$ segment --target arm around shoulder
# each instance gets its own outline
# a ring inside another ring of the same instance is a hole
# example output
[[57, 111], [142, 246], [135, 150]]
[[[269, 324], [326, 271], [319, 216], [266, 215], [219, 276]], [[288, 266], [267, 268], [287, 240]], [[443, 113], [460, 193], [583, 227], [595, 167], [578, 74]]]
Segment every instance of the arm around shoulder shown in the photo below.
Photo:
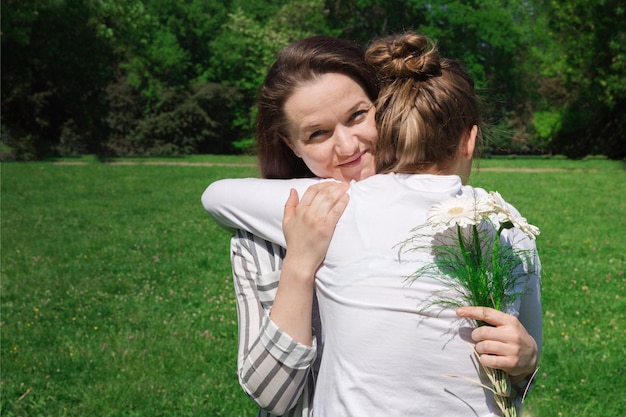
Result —
[[201, 201], [205, 209], [221, 227], [232, 231], [239, 229], [252, 233], [266, 240], [285, 246], [284, 237], [282, 231], [282, 220], [285, 201], [287, 200], [291, 188], [304, 185], [303, 180], [271, 180], [251, 178], [243, 179], [225, 179], [216, 181], [209, 185], [202, 195]]

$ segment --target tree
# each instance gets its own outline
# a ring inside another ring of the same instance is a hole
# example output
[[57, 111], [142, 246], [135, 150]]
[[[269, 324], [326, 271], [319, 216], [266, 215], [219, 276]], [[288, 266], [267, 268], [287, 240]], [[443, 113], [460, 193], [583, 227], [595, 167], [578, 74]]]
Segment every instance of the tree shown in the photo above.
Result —
[[107, 88], [108, 111], [107, 120], [111, 132], [104, 148], [106, 154], [125, 155], [186, 154], [205, 151], [228, 153], [234, 150], [227, 142], [236, 136], [232, 125], [234, 101], [241, 99], [238, 91], [201, 79], [211, 57], [210, 43], [226, 18], [227, 4], [220, 1], [190, 0], [183, 3], [161, 0], [110, 1], [101, 11], [98, 19], [102, 24], [102, 31], [113, 40], [119, 59], [117, 80]]
[[2, 0], [2, 107], [1, 140], [10, 146], [14, 158], [42, 158], [50, 155], [152, 153], [229, 152], [247, 147], [251, 141], [256, 92], [279, 50], [296, 39], [317, 34], [328, 34], [350, 39], [365, 46], [374, 37], [413, 29], [435, 39], [443, 56], [457, 58], [466, 65], [486, 103], [485, 114], [493, 128], [489, 135], [488, 151], [509, 152], [551, 151], [577, 158], [594, 152], [616, 158], [625, 158], [626, 114], [621, 110], [626, 103], [626, 30], [623, 23], [626, 6], [618, 0], [467, 0], [179, 0], [34, 0], [30, 1]]
[[403, 0], [328, 0], [326, 2], [328, 26], [337, 31], [337, 36], [353, 40], [364, 45], [370, 42], [373, 38], [412, 29], [418, 29], [425, 21], [423, 15], [417, 12], [417, 6]]
[[242, 93], [242, 99], [237, 108], [236, 126], [243, 132], [242, 141], [235, 144], [240, 148], [246, 149], [250, 146], [255, 114], [254, 103], [258, 89], [262, 83], [267, 71], [281, 49], [296, 40], [318, 34], [329, 34], [324, 17], [323, 1], [319, 0], [301, 0], [288, 3], [279, 8], [276, 13], [264, 21], [257, 21], [240, 8], [229, 15], [228, 19], [222, 27], [219, 34], [211, 43], [212, 55], [205, 73], [201, 78], [237, 88]]
[[3, 20], [2, 53], [2, 119], [3, 131], [2, 140], [12, 147], [16, 158], [42, 157], [51, 154], [75, 154], [94, 151], [106, 131], [103, 121], [105, 110], [102, 94], [106, 85], [113, 79], [112, 52], [109, 44], [99, 36], [97, 29], [90, 20], [90, 3], [84, 0], [64, 0], [27, 2], [6, 0], [2, 2]]
[[623, 111], [626, 101], [626, 29], [623, 23], [626, 11], [626, 6], [618, 0], [593, 1], [589, 0], [573, 0], [566, 2], [549, 1], [543, 11], [547, 14], [551, 37], [541, 65], [545, 78], [542, 93], [550, 113], [556, 115], [552, 131], [550, 147], [554, 152], [561, 152], [568, 156], [578, 158], [590, 154], [602, 154], [618, 159], [626, 157], [625, 135], [626, 129], [626, 116]]

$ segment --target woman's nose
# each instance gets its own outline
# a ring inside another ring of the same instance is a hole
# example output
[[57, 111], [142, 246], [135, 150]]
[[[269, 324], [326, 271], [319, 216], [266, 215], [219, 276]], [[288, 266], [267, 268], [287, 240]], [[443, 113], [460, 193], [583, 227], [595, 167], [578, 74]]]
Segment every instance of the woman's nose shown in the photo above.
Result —
[[336, 129], [335, 134], [335, 147], [338, 154], [347, 156], [352, 155], [358, 151], [359, 145], [358, 140], [355, 135], [353, 135], [350, 129], [342, 126], [342, 127]]

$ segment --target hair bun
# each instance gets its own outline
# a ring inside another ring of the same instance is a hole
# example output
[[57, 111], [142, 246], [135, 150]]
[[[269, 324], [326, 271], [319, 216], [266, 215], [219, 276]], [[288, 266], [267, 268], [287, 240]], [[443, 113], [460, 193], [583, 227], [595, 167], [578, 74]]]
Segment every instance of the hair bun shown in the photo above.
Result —
[[439, 54], [435, 45], [425, 36], [417, 34], [406, 34], [396, 37], [386, 37], [374, 42], [366, 53], [366, 59], [376, 70], [382, 78], [410, 78], [421, 81], [441, 75], [441, 66]]

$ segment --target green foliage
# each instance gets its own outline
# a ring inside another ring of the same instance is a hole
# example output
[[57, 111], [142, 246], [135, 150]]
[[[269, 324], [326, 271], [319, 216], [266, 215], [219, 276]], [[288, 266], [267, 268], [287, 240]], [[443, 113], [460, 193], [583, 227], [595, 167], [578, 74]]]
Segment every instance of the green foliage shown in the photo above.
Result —
[[478, 90], [484, 98], [484, 113], [489, 124], [495, 125], [493, 137], [489, 137], [489, 152], [536, 152], [537, 145], [528, 131], [532, 114], [532, 102], [537, 98], [531, 94], [534, 68], [529, 60], [532, 43], [530, 27], [536, 23], [532, 17], [532, 5], [527, 2], [506, 2], [499, 0], [479, 1], [441, 1], [427, 2], [416, 0], [407, 2], [371, 0], [332, 2], [329, 20], [341, 30], [342, 36], [353, 38], [365, 43], [375, 36], [407, 30], [416, 30], [435, 39], [443, 56], [455, 58], [461, 60], [475, 80]]
[[423, 16], [416, 12], [411, 3], [403, 0], [335, 0], [326, 2], [328, 23], [331, 27], [339, 32], [339, 36], [354, 40], [364, 45], [368, 43], [373, 38], [410, 29], [418, 29], [424, 21]]
[[[524, 259], [534, 254], [514, 251], [510, 246], [502, 245], [500, 239], [502, 228], [496, 231], [490, 222], [483, 221], [477, 225], [462, 227], [457, 224], [441, 232], [431, 234], [416, 233], [401, 245], [401, 253], [423, 250], [429, 248], [428, 243], [433, 242], [429, 252], [433, 255], [434, 262], [414, 272], [408, 279], [412, 285], [420, 285], [414, 282], [425, 276], [432, 278], [442, 283], [449, 291], [443, 291], [424, 305], [422, 311], [435, 307], [443, 309], [464, 306], [483, 306], [501, 310], [515, 301], [523, 294], [513, 292], [517, 283], [522, 282], [525, 278], [515, 271], [524, 264]], [[429, 242], [424, 242], [425, 236]], [[478, 325], [485, 325], [482, 321]]]
[[150, 114], [146, 115], [141, 111], [146, 99], [121, 79], [107, 91], [110, 104], [109, 123], [111, 134], [106, 146], [108, 155], [140, 155], [144, 156], [167, 155], [180, 155], [196, 153], [232, 153], [230, 138], [236, 134], [232, 129], [232, 111], [238, 99], [238, 90], [211, 83], [200, 83], [189, 90], [171, 88], [161, 93], [158, 102], [153, 107]]
[[[82, 0], [65, 0], [26, 2], [6, 0], [2, 2], [3, 17], [2, 56], [2, 122], [9, 134], [2, 138], [12, 149], [14, 158], [23, 159], [62, 153], [68, 148], [67, 142], [76, 141], [76, 136], [80, 135], [80, 147], [72, 146], [73, 151], [95, 151], [106, 133], [102, 121], [106, 110], [102, 99], [104, 87], [113, 79], [113, 70], [110, 65], [112, 52], [107, 43], [98, 36], [96, 27], [89, 19], [89, 2]], [[64, 143], [59, 146], [62, 135]]]
[[270, 66], [274, 61], [279, 51], [293, 41], [317, 34], [329, 33], [323, 18], [323, 2], [319, 0], [302, 0], [288, 3], [279, 8], [275, 14], [262, 21], [257, 20], [240, 8], [230, 13], [219, 34], [210, 44], [213, 53], [206, 72], [201, 78], [218, 81], [223, 84], [237, 87], [242, 93], [242, 101], [237, 110], [237, 126], [250, 136], [254, 126], [253, 107], [256, 94]]
[[543, 112], [535, 112], [533, 119], [533, 126], [539, 138], [544, 140], [549, 138], [555, 131], [559, 130], [559, 126], [562, 116], [561, 114], [553, 112], [545, 111]]
[[562, 106], [561, 128], [555, 131], [550, 146], [553, 150], [562, 152], [571, 157], [579, 158], [589, 154], [601, 153], [619, 159], [626, 157], [624, 143], [626, 128], [626, 116], [623, 111], [626, 99], [626, 29], [623, 24], [626, 13], [626, 8], [622, 2], [615, 0], [607, 0], [599, 2], [587, 0], [573, 0], [564, 3], [553, 1], [543, 10], [547, 14], [551, 45], [555, 52], [539, 56], [544, 73], [553, 86], [547, 98], [552, 105]]
[[102, 5], [95, 18], [102, 22], [99, 28], [110, 37], [117, 48], [120, 60], [119, 66], [130, 85], [139, 90], [149, 103], [158, 101], [159, 94], [170, 87], [182, 88], [187, 86], [197, 78], [208, 61], [210, 54], [208, 45], [226, 15], [226, 6], [221, 2], [210, 2], [195, 0], [184, 2], [175, 2], [159, 0], [143, 1], [139, 0], [123, 1], [119, 0]]
[[437, 38], [443, 55], [457, 58], [463, 62], [475, 80], [476, 86], [484, 101], [484, 113], [487, 123], [497, 126], [497, 150], [530, 152], [534, 145], [526, 130], [531, 115], [528, 111], [530, 101], [529, 88], [528, 66], [525, 61], [528, 54], [529, 40], [523, 30], [529, 23], [526, 18], [527, 10], [522, 9], [522, 4], [492, 0], [476, 2], [437, 2], [427, 8], [423, 5], [421, 9], [427, 15], [427, 23], [420, 30]]
[[[211, 148], [228, 152], [248, 149], [253, 135], [254, 101], [258, 87], [278, 51], [293, 40], [316, 34], [336, 35], [365, 45], [374, 37], [412, 29], [436, 39], [443, 55], [463, 60], [484, 97], [486, 121], [495, 126], [490, 152], [560, 153], [577, 158], [600, 153], [616, 159], [626, 158], [624, 142], [626, 86], [626, 32], [623, 23], [626, 7], [618, 0], [518, 1], [326, 0], [187, 0], [174, 2], [167, 0], [40, 0], [28, 1], [2, 0], [2, 139], [13, 159], [38, 159], [51, 156], [115, 152], [138, 152], [134, 147], [118, 146], [120, 131], [135, 130], [142, 123], [172, 124], [163, 120], [163, 103], [185, 105], [191, 98], [172, 99], [178, 95], [193, 96], [197, 85], [220, 84], [234, 94], [235, 102], [226, 106], [229, 114], [219, 113], [221, 119], [230, 124], [226, 145]], [[175, 129], [157, 128], [171, 132], [145, 141], [162, 143], [157, 153], [188, 151], [187, 138], [172, 144]], [[193, 120], [206, 126], [188, 127], [181, 130], [206, 131], [209, 136], [224, 135], [223, 126], [206, 130], [208, 119], [194, 110]], [[222, 95], [216, 94], [211, 108], [218, 108]], [[129, 109], [130, 115], [117, 114], [120, 106]], [[548, 122], [547, 115], [560, 115], [558, 121]], [[145, 135], [154, 134], [145, 126]], [[190, 114], [187, 107], [180, 114]]]

